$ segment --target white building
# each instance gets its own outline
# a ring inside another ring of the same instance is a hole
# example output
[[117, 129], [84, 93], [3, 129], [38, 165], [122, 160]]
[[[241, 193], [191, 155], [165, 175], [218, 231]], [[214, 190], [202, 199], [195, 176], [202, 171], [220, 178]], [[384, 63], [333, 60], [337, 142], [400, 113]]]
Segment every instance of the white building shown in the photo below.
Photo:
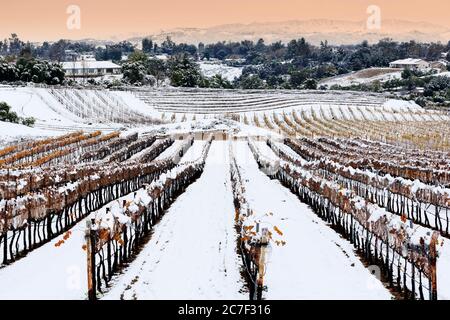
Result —
[[426, 69], [430, 67], [430, 65], [427, 61], [420, 59], [406, 58], [408, 59], [404, 59], [393, 61], [388, 65], [392, 68], [397, 68], [415, 70], [422, 70]]
[[121, 66], [118, 65], [110, 61], [101, 61], [85, 60], [81, 60], [83, 61], [62, 62], [62, 66], [65, 72], [66, 76], [71, 77], [97, 77], [107, 75], [119, 74], [121, 71]]

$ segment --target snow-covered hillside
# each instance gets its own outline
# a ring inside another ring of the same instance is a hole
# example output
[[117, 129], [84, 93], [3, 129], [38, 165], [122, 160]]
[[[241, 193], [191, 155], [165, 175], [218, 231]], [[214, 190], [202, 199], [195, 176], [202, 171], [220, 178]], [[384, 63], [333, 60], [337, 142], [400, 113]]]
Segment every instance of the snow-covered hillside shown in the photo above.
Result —
[[0, 87], [0, 101], [7, 102], [20, 117], [32, 117], [36, 119], [36, 128], [65, 131], [73, 129], [94, 130], [114, 130], [130, 124], [149, 124], [158, 120], [153, 117], [155, 113], [151, 107], [144, 105], [129, 92], [115, 92], [95, 90], [39, 88], [29, 87]]
[[[17, 87], [2, 86], [0, 90], [0, 101], [7, 102], [20, 117], [32, 117], [36, 119], [35, 129], [43, 129], [43, 133], [35, 130], [35, 136], [41, 136], [52, 133], [80, 130], [89, 131], [101, 130], [106, 132], [120, 129], [153, 126], [157, 128], [174, 128], [183, 122], [217, 119], [237, 115], [232, 119], [241, 121], [240, 127], [245, 131], [245, 126], [252, 126], [252, 132], [265, 124], [279, 120], [293, 113], [325, 120], [339, 120], [410, 121], [426, 121], [441, 120], [447, 117], [432, 111], [426, 111], [413, 102], [387, 99], [382, 95], [356, 92], [321, 91], [284, 91], [181, 89], [132, 89], [128, 91], [93, 90], [84, 89]], [[19, 131], [9, 131], [3, 124], [3, 131], [8, 131], [8, 136], [23, 136]], [[24, 132], [31, 134], [32, 129], [24, 128]]]
[[60, 132], [54, 130], [42, 129], [38, 128], [30, 127], [24, 125], [0, 121], [0, 147], [12, 141], [15, 141], [19, 139], [28, 139], [42, 137], [47, 137], [56, 135], [60, 133]]
[[401, 79], [402, 70], [390, 68], [372, 68], [368, 69], [364, 69], [359, 71], [324, 79], [319, 82], [319, 86], [324, 86], [328, 88], [334, 86], [348, 87], [352, 85], [367, 84], [372, 83], [377, 81], [381, 83], [388, 81], [388, 80]]
[[238, 67], [233, 67], [214, 61], [202, 61], [199, 63], [202, 73], [207, 77], [211, 77], [217, 74], [230, 81], [232, 81], [236, 78], [240, 77], [242, 73], [242, 68]]

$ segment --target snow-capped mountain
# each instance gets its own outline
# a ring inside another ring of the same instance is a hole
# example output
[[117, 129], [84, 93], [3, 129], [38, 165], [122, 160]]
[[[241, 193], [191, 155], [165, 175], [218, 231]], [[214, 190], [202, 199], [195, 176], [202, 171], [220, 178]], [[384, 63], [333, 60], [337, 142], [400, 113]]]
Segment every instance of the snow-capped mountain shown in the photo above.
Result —
[[[292, 39], [303, 37], [312, 43], [317, 44], [326, 39], [330, 44], [352, 44], [367, 40], [374, 43], [383, 38], [390, 38], [400, 41], [414, 40], [419, 41], [437, 41], [446, 42], [450, 40], [450, 28], [423, 22], [415, 22], [399, 20], [382, 20], [381, 29], [374, 30], [367, 28], [366, 21], [346, 21], [319, 19], [314, 20], [297, 20], [277, 22], [220, 25], [206, 28], [180, 28], [165, 30], [152, 34], [147, 35], [158, 42], [162, 41], [168, 36], [177, 42], [196, 43], [200, 42], [209, 43], [221, 41], [257, 40], [262, 37], [266, 42], [282, 41], [286, 42]], [[137, 41], [140, 37], [131, 39]]]

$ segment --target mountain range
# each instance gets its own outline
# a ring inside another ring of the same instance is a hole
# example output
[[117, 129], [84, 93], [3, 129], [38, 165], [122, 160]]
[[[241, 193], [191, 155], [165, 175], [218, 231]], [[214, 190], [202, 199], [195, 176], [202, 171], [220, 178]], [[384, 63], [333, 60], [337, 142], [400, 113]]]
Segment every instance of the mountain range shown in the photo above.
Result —
[[354, 44], [366, 40], [373, 43], [385, 38], [390, 38], [397, 41], [405, 41], [414, 40], [420, 42], [438, 41], [446, 43], [450, 40], [450, 28], [425, 22], [415, 22], [400, 20], [382, 20], [380, 29], [373, 30], [366, 28], [366, 21], [349, 21], [318, 19], [312, 20], [296, 20], [264, 23], [258, 22], [247, 24], [229, 24], [203, 28], [178, 28], [158, 31], [154, 33], [128, 39], [133, 42], [140, 42], [144, 37], [148, 37], [159, 43], [169, 37], [174, 41], [195, 44], [200, 42], [207, 43], [212, 43], [220, 41], [232, 41], [251, 40], [256, 41], [260, 38], [264, 39], [267, 44], [277, 41], [287, 42], [293, 39], [303, 37], [311, 43], [318, 44], [326, 39], [330, 44]]

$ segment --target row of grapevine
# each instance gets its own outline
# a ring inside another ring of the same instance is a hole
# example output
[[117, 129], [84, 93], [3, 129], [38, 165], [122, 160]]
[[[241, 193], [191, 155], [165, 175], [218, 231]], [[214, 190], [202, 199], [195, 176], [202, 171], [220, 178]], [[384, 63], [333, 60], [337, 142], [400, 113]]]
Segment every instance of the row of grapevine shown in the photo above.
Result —
[[151, 182], [157, 176], [175, 166], [172, 161], [165, 161], [156, 163], [123, 165], [116, 164], [102, 167], [94, 173], [86, 176], [79, 180], [57, 187], [52, 186], [20, 197], [0, 200], [0, 245], [3, 249], [3, 264], [13, 261], [23, 252], [30, 251], [72, 227], [77, 222], [88, 214], [115, 199], [141, 188], [143, 184]]
[[[417, 147], [424, 149], [447, 150], [450, 145], [448, 120], [447, 116], [437, 113], [430, 113], [407, 110], [399, 113], [395, 112], [389, 115], [385, 109], [365, 107], [363, 111], [361, 106], [350, 107], [319, 105], [314, 107], [297, 109], [268, 113], [254, 113], [252, 119], [254, 125], [278, 132], [290, 137], [327, 137], [336, 138], [365, 137], [366, 139], [377, 140], [404, 146]], [[249, 122], [249, 117], [245, 113], [241, 120]], [[407, 118], [403, 112], [411, 114]], [[375, 109], [380, 116], [375, 115]]]
[[[59, 150], [71, 144], [79, 142], [90, 138], [98, 135], [97, 131], [94, 135], [88, 134], [83, 134], [83, 132], [79, 131], [56, 138], [52, 139], [48, 139], [42, 140], [32, 147], [19, 151], [19, 148], [12, 152], [8, 152], [8, 155], [2, 159], [0, 159], [0, 167], [5, 167], [3, 166], [29, 161], [33, 161], [37, 157], [48, 152], [55, 150]], [[10, 150], [11, 146], [5, 149]]]
[[156, 124], [160, 122], [137, 111], [128, 107], [128, 105], [118, 97], [113, 97], [112, 93], [100, 91], [92, 90], [64, 89], [50, 89], [51, 95], [66, 109], [71, 113], [82, 119], [87, 119], [96, 121], [100, 123], [104, 122], [130, 124]]
[[364, 197], [393, 213], [407, 218], [420, 225], [425, 226], [440, 231], [443, 236], [449, 237], [450, 223], [449, 217], [450, 205], [450, 189], [439, 187], [434, 187], [418, 181], [414, 181], [401, 178], [395, 178], [389, 175], [381, 176], [367, 170], [356, 169], [327, 159], [319, 159], [312, 161], [306, 161], [302, 159], [295, 158], [280, 147], [273, 141], [268, 141], [269, 146], [271, 146], [273, 151], [282, 159], [295, 165], [305, 170], [308, 170], [325, 179], [336, 182], [346, 189], [350, 189], [358, 196]]
[[[246, 270], [247, 280], [250, 290], [250, 300], [259, 300], [263, 299], [265, 267], [266, 267], [265, 254], [267, 245], [272, 242], [278, 245], [284, 245], [285, 243], [281, 236], [282, 232], [276, 225], [276, 220], [270, 212], [263, 215], [253, 210], [247, 199], [245, 182], [241, 176], [241, 169], [237, 163], [235, 156], [235, 151], [230, 143], [229, 148], [231, 183], [234, 201], [235, 213], [235, 221], [238, 232], [238, 251], [241, 255], [244, 267]], [[264, 221], [261, 221], [261, 217], [264, 217]]]
[[[433, 299], [437, 298], [436, 262], [439, 255], [439, 248], [443, 241], [438, 232], [430, 232], [428, 228], [421, 227], [404, 217], [393, 214], [364, 198], [355, 194], [352, 190], [344, 188], [338, 183], [315, 174], [312, 171], [300, 168], [290, 162], [271, 163], [269, 159], [261, 153], [250, 139], [249, 145], [260, 168], [276, 167], [276, 170], [263, 172], [273, 172], [272, 177], [279, 180], [313, 208], [318, 215], [332, 225], [338, 231], [351, 241], [369, 262], [379, 264], [390, 283], [410, 298]], [[428, 291], [428, 295], [424, 295], [424, 291]]]
[[139, 246], [162, 216], [167, 208], [184, 189], [196, 180], [202, 173], [212, 140], [209, 140], [202, 152], [201, 156], [195, 161], [188, 163], [183, 163], [176, 166], [145, 187], [134, 193], [134, 197], [131, 201], [115, 202], [103, 211], [99, 211], [93, 219], [89, 221], [86, 235], [88, 254], [89, 299], [95, 300], [98, 293], [102, 293], [109, 284], [113, 275], [139, 251]]
[[[25, 169], [8, 169], [0, 171], [0, 245], [1, 251], [0, 258], [3, 263], [8, 263], [14, 261], [24, 253], [34, 249], [70, 228], [86, 215], [117, 198], [141, 188], [143, 184], [150, 182], [162, 173], [174, 167], [177, 163], [176, 159], [167, 159], [155, 162], [147, 161], [124, 161], [134, 154], [146, 148], [150, 149], [151, 158], [155, 158], [168, 146], [167, 139], [155, 149], [149, 148], [156, 140], [155, 136], [150, 135], [139, 139], [137, 135], [133, 135], [120, 139], [116, 133], [102, 136], [96, 134], [94, 138], [101, 142], [96, 146], [96, 150], [100, 150], [106, 146], [113, 146], [112, 150], [107, 150], [116, 158], [105, 161], [98, 161], [73, 165], [69, 162], [58, 166], [53, 164], [44, 167]], [[70, 146], [60, 150], [72, 151]]]
[[286, 139], [286, 144], [288, 145], [307, 160], [311, 160], [325, 158], [356, 168], [367, 169], [379, 174], [389, 174], [395, 177], [401, 177], [411, 180], [419, 180], [430, 185], [443, 186], [450, 184], [450, 176], [448, 168], [444, 165], [444, 169], [435, 169], [436, 164], [432, 164], [432, 158], [421, 165], [417, 166], [416, 161], [412, 158], [407, 160], [397, 161], [393, 161], [391, 155], [380, 153], [378, 157], [366, 153], [365, 148], [361, 148], [359, 152], [350, 152], [340, 148], [339, 144], [327, 144], [317, 139], [311, 139], [303, 138], [299, 140]]

